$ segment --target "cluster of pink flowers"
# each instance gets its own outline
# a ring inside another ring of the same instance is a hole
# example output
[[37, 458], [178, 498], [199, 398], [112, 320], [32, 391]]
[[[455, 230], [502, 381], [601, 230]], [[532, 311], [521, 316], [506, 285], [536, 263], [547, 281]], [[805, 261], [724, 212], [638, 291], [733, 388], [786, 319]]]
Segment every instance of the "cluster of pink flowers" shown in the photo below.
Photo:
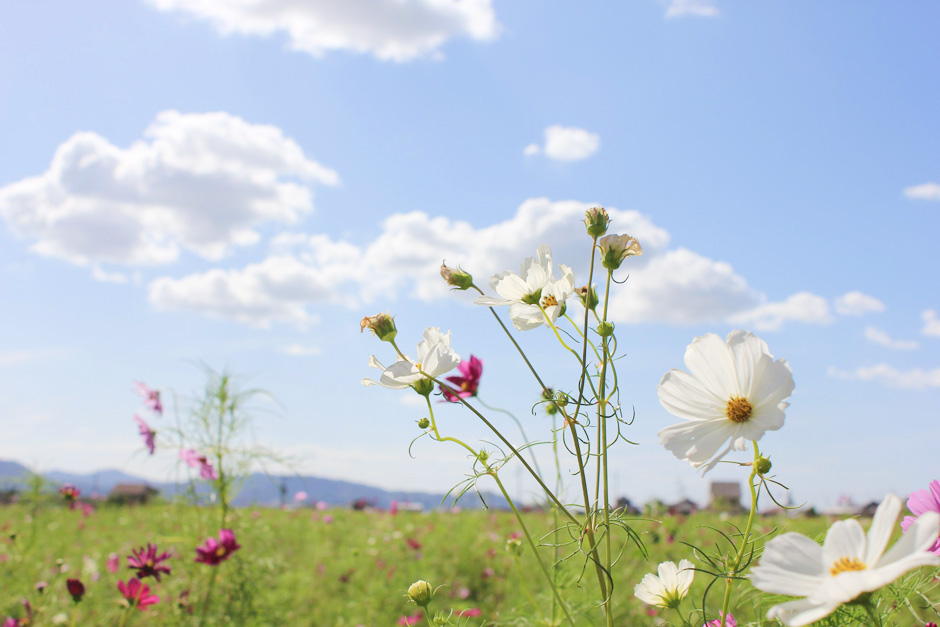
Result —
[[[163, 410], [159, 391], [150, 389], [148, 386], [140, 382], [133, 382], [137, 391], [144, 399], [144, 404], [147, 409], [161, 417]], [[151, 428], [146, 421], [139, 416], [135, 414], [134, 419], [138, 426], [140, 435], [150, 455], [153, 455], [155, 451], [155, 441], [156, 431]]]
[[200, 472], [200, 477], [209, 480], [215, 480], [219, 478], [218, 472], [209, 462], [206, 456], [193, 449], [185, 449], [180, 451], [179, 457], [189, 466], [193, 468], [198, 467]]

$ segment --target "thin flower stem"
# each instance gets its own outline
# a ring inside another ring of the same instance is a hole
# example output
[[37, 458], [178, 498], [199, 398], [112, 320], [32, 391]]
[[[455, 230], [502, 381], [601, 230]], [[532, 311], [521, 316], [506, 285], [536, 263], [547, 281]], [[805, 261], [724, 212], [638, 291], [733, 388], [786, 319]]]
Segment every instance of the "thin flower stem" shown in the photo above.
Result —
[[[610, 359], [608, 337], [601, 337], [603, 355], [599, 383], [598, 406], [598, 420], [600, 432], [599, 445], [601, 454], [599, 459], [603, 466], [598, 479], [603, 481], [603, 493], [605, 536], [605, 565], [609, 573], [612, 565], [609, 489], [608, 454], [607, 427], [607, 404], [608, 400], [605, 395], [607, 369]], [[608, 309], [612, 271], [608, 269], [602, 321], [607, 322]], [[611, 605], [608, 598], [605, 607], [608, 627], [613, 627], [613, 619]]]
[[489, 473], [493, 478], [514, 514], [520, 526], [532, 552], [536, 559], [552, 590], [554, 596], [571, 626], [575, 627], [575, 623], [571, 617], [567, 607], [560, 595], [555, 585], [552, 577], [544, 563], [519, 511], [500, 480], [497, 471], [484, 462], [487, 468]]
[[[585, 334], [582, 330], [572, 318], [565, 314], [564, 316], [569, 322], [576, 331], [583, 340], [585, 338]], [[600, 361], [601, 357], [597, 350], [596, 346], [592, 343], [589, 343], [592, 349], [597, 360]]]
[[204, 601], [203, 606], [198, 625], [198, 627], [202, 627], [205, 623], [209, 608], [212, 594], [218, 572], [218, 567], [216, 566], [212, 568], [212, 572]]
[[[513, 413], [507, 410], [491, 406], [486, 403], [477, 395], [476, 397], [477, 401], [484, 407], [492, 411], [500, 412], [510, 417], [519, 428], [522, 438], [526, 445], [531, 444], [526, 434], [521, 422]], [[529, 448], [529, 453], [536, 471], [541, 476], [543, 475], [533, 451]]]
[[461, 440], [448, 436], [447, 437], [441, 436], [436, 424], [434, 416], [433, 408], [428, 395], [426, 399], [429, 411], [429, 418], [430, 426], [434, 434], [434, 439], [438, 441], [449, 441], [458, 444], [470, 452], [476, 460], [479, 458], [479, 452]]
[[742, 542], [734, 561], [731, 566], [729, 575], [726, 579], [726, 588], [722, 605], [720, 627], [725, 627], [729, 608], [734, 578], [738, 573], [738, 569], [748, 544], [756, 512], [758, 499], [754, 480], [757, 475], [757, 462], [760, 456], [759, 448], [756, 441], [753, 442], [755, 455], [753, 465], [748, 481], [751, 497], [751, 507]]
[[434, 627], [434, 625], [431, 619], [430, 611], [427, 605], [423, 607], [425, 614], [429, 627]]

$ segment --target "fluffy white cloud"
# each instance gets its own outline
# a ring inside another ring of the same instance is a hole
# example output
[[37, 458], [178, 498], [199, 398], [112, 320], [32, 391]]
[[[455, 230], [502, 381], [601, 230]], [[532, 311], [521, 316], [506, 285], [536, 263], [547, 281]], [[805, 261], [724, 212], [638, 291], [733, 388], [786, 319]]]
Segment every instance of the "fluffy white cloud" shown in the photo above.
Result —
[[919, 347], [918, 342], [912, 341], [896, 340], [892, 338], [884, 331], [873, 326], [868, 326], [865, 331], [865, 338], [871, 342], [882, 345], [889, 348], [897, 350], [915, 350]]
[[[186, 114], [170, 110], [159, 114], [140, 140], [123, 150], [92, 132], [77, 133], [58, 148], [47, 172], [0, 188], [0, 217], [20, 236], [35, 240], [30, 249], [40, 254], [64, 259], [77, 264], [109, 263], [155, 265], [174, 261], [183, 247], [209, 259], [220, 259], [234, 247], [254, 244], [261, 238], [256, 228], [267, 221], [291, 225], [313, 209], [311, 189], [291, 179], [334, 185], [340, 181], [336, 172], [306, 157], [299, 146], [274, 126], [250, 124], [228, 113]], [[96, 270], [101, 278], [109, 277], [100, 267]]]
[[712, 0], [670, 0], [667, 6], [665, 14], [667, 18], [674, 18], [687, 16], [714, 17], [720, 15], [720, 11], [714, 4]]
[[787, 321], [793, 321], [809, 324], [827, 324], [833, 321], [826, 299], [808, 292], [800, 292], [792, 295], [782, 302], [768, 303], [760, 305], [750, 310], [731, 316], [728, 321], [738, 324], [750, 325], [759, 330], [779, 330]]
[[940, 387], [940, 368], [929, 370], [917, 368], [905, 371], [899, 370], [887, 364], [879, 364], [871, 367], [861, 367], [853, 371], [844, 371], [833, 367], [829, 367], [829, 375], [838, 378], [847, 380], [876, 381], [889, 387], [921, 390]]
[[499, 27], [490, 0], [328, 0], [254, 0], [250, 1], [214, 0], [147, 0], [150, 4], [163, 11], [181, 11], [209, 21], [222, 35], [235, 34], [266, 37], [276, 34], [287, 36], [289, 48], [318, 57], [329, 51], [340, 50], [371, 54], [380, 59], [401, 62], [424, 56], [440, 56], [439, 49], [447, 40], [457, 36], [468, 36], [476, 40], [487, 40], [495, 37]]
[[925, 200], [940, 201], [940, 184], [930, 182], [919, 185], [909, 187], [904, 189], [904, 194], [907, 198]]
[[924, 325], [921, 331], [923, 335], [935, 337], [940, 337], [940, 319], [936, 310], [927, 310], [922, 313], [922, 320], [924, 321]]
[[317, 346], [312, 346], [297, 344], [292, 344], [290, 345], [284, 346], [278, 349], [278, 352], [292, 356], [311, 356], [318, 355], [323, 351]]
[[526, 156], [535, 155], [543, 153], [549, 158], [560, 161], [576, 161], [588, 158], [597, 152], [600, 147], [600, 139], [598, 135], [576, 127], [567, 127], [559, 125], [553, 125], [546, 128], [544, 132], [545, 141], [543, 148], [536, 144], [529, 144], [523, 151]]
[[872, 313], [883, 312], [886, 308], [883, 302], [876, 298], [857, 291], [851, 291], [835, 299], [834, 305], [837, 312], [844, 315], [858, 316]]

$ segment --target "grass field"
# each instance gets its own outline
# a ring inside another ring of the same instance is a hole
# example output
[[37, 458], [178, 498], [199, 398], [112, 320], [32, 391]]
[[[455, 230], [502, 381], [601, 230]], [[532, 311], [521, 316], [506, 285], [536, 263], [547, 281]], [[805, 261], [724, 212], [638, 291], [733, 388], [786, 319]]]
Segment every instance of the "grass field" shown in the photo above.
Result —
[[[404, 595], [411, 582], [424, 579], [439, 587], [430, 610], [464, 612], [460, 625], [550, 625], [553, 603], [534, 560], [525, 550], [518, 557], [506, 548], [506, 540], [519, 530], [510, 512], [476, 511], [390, 514], [382, 511], [241, 509], [231, 512], [229, 523], [242, 547], [217, 567], [195, 562], [195, 547], [218, 533], [219, 515], [215, 508], [165, 504], [131, 507], [99, 507], [91, 514], [54, 504], [34, 510], [18, 504], [0, 509], [0, 524], [4, 539], [0, 551], [0, 617], [24, 617], [23, 599], [28, 599], [34, 611], [33, 625], [65, 624], [86, 625], [305, 625], [386, 627], [404, 623], [402, 617], [414, 616], [416, 609]], [[617, 625], [657, 625], [677, 618], [643, 605], [633, 595], [633, 586], [661, 561], [693, 557], [687, 542], [711, 551], [721, 536], [709, 527], [732, 531], [731, 523], [744, 521], [701, 514], [691, 517], [632, 521], [650, 554], [646, 560], [629, 544], [614, 573]], [[144, 580], [161, 601], [143, 610], [128, 608], [116, 585], [134, 575], [125, 556], [150, 542], [169, 552], [170, 574]], [[601, 614], [591, 607], [597, 583], [590, 568], [578, 582], [584, 561], [576, 555], [558, 567], [564, 594], [575, 610], [577, 625], [601, 624]], [[738, 584], [733, 609], [739, 624], [775, 624], [760, 620], [774, 598], [756, 594], [745, 581]], [[797, 530], [820, 540], [830, 521], [819, 519], [761, 519], [756, 531]], [[689, 614], [700, 602], [709, 577], [699, 573], [683, 609]], [[527, 515], [533, 529], [549, 533], [553, 523], [551, 515], [535, 511]], [[67, 578], [80, 578], [87, 589], [82, 600], [75, 604], [66, 589]], [[708, 593], [707, 608], [713, 613], [720, 603], [722, 584]], [[898, 613], [891, 625], [922, 625], [905, 610]], [[110, 555], [120, 556], [120, 568], [112, 574], [106, 566]], [[849, 613], [839, 614], [843, 618], [829, 624], [852, 624]], [[559, 548], [561, 555], [571, 551], [571, 544]], [[36, 587], [40, 581], [47, 584], [41, 593]]]

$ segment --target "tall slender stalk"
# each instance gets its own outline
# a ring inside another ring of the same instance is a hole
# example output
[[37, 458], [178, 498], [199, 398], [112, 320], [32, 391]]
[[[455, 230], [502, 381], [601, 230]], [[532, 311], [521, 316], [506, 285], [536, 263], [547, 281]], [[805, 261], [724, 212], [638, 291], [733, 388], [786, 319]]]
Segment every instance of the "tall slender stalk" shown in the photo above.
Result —
[[760, 457], [759, 449], [756, 440], [754, 446], [755, 456], [748, 482], [751, 498], [751, 504], [749, 516], [746, 525], [741, 545], [735, 558], [732, 564], [726, 580], [726, 588], [722, 605], [720, 627], [725, 627], [729, 608], [734, 578], [738, 574], [738, 570], [750, 538], [750, 534], [753, 526], [757, 505], [758, 498], [755, 486], [754, 480], [758, 473], [757, 466], [757, 462]]

